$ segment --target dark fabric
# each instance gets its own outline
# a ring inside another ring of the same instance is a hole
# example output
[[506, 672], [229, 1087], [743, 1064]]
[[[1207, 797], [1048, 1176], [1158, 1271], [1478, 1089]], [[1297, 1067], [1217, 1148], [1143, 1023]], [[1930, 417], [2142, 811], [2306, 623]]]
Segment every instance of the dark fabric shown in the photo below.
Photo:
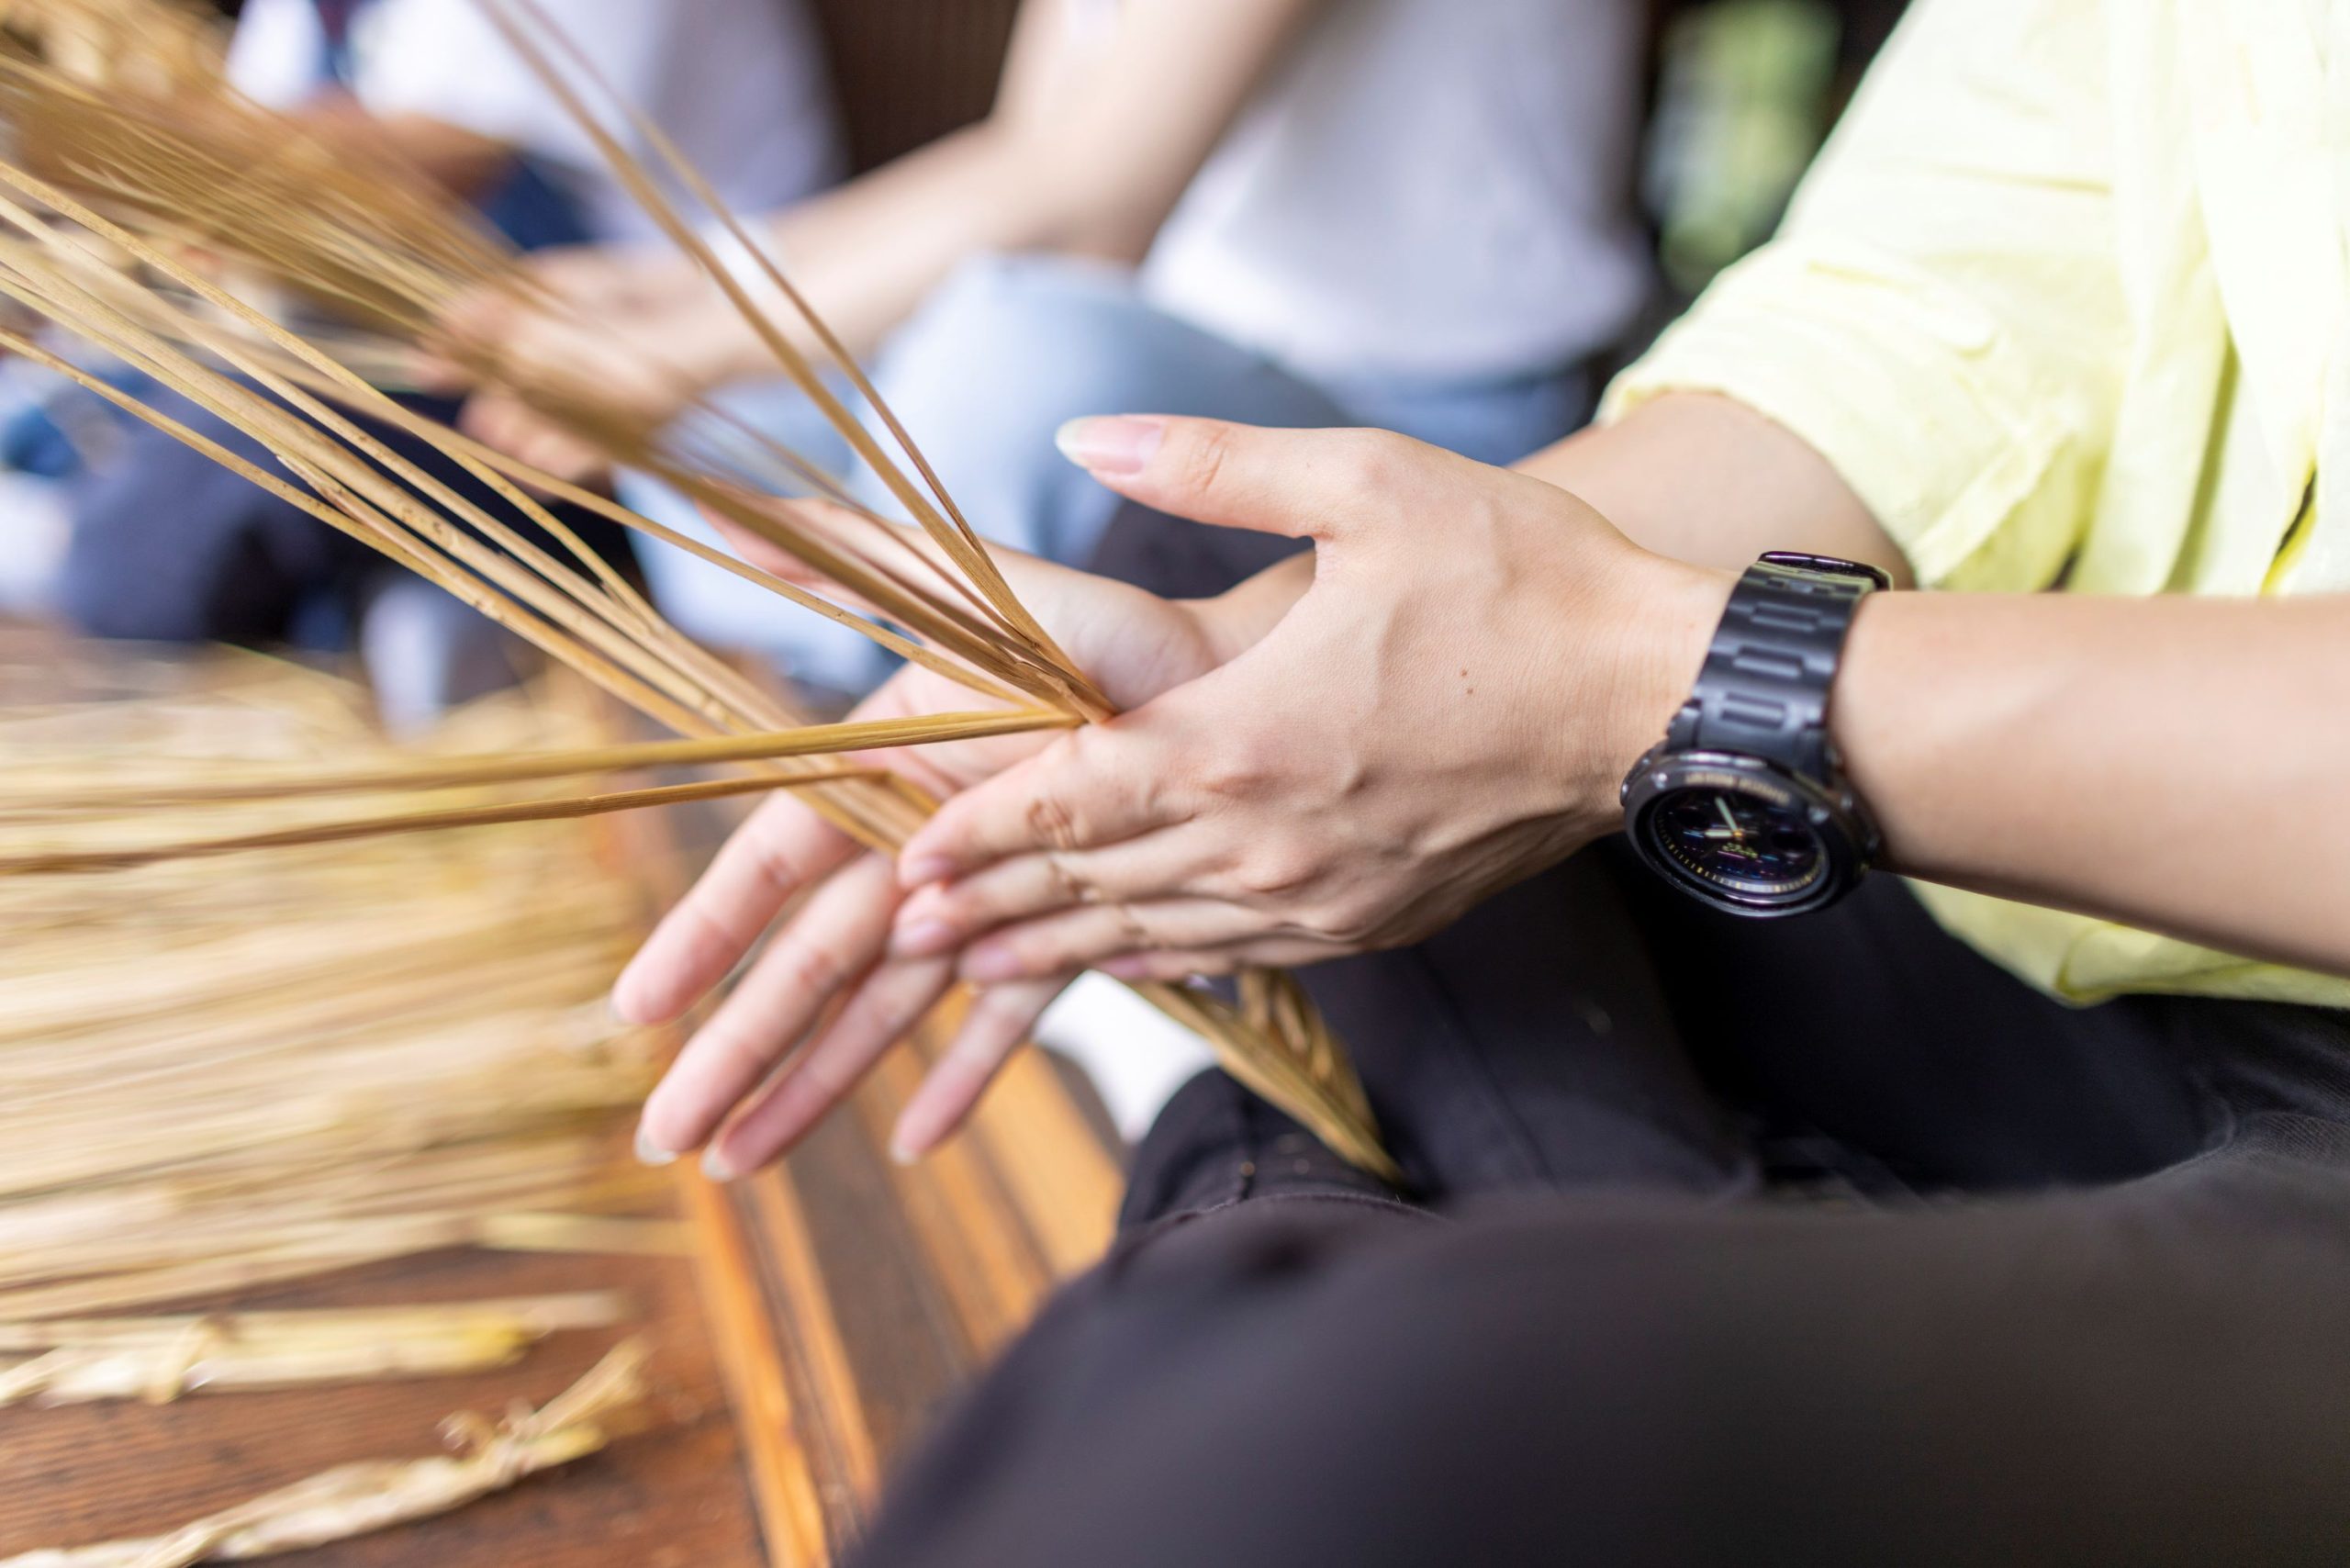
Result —
[[1902, 883], [1877, 879], [1832, 913], [1788, 923], [1741, 923], [1666, 892], [1606, 846], [1498, 899], [1423, 948], [1325, 967], [1307, 981], [1347, 1035], [1420, 1203], [1341, 1170], [1296, 1127], [1216, 1074], [1188, 1086], [1138, 1151], [1121, 1236], [1104, 1264], [1063, 1293], [898, 1483], [857, 1562], [870, 1568], [929, 1565], [1650, 1564], [2335, 1563], [2350, 1542], [2350, 1014], [2241, 1002], [2153, 998], [2074, 1010], [2038, 995], [1942, 932]]
[[[78, 481], [73, 494], [73, 530], [60, 585], [60, 606], [87, 635], [164, 642], [318, 642], [318, 635], [297, 636], [306, 627], [351, 624], [367, 585], [397, 569], [376, 553], [149, 426], [133, 427], [100, 470]], [[543, 545], [545, 537], [505, 502], [424, 442], [396, 429], [369, 425], [370, 433], [460, 493]], [[271, 472], [278, 466], [261, 443], [177, 394], [158, 391], [150, 400], [155, 408]], [[556, 514], [609, 560], [628, 560], [629, 543], [618, 526], [590, 514], [558, 507]], [[430, 418], [448, 419], [454, 406], [428, 398], [408, 402]]]
[[1061, 1299], [899, 1488], [860, 1561], [869, 1564], [1557, 1564], [2319, 1563], [2338, 1562], [2350, 1534], [2350, 1305], [2341, 1137], [2272, 1122], [2175, 1177], [2097, 1193], [1886, 1217], [1660, 1201], [1552, 1199], [1463, 1222], [1414, 1221], [1364, 1205], [1305, 1198], [1237, 1206], [1147, 1233]]
[[1278, 562], [1312, 548], [1307, 541], [1245, 531], [1212, 528], [1126, 502], [1117, 510], [1099, 543], [1090, 567], [1097, 572], [1151, 588], [1167, 599], [1211, 598]]
[[2165, 1023], [2179, 1004], [2139, 998], [2083, 1009], [2054, 1002], [1946, 935], [1900, 880], [1875, 877], [1839, 907], [1802, 920], [1752, 921], [1720, 913], [1664, 886], [1618, 841], [1601, 846], [1672, 1012], [1676, 1035], [1714, 1094], [1744, 1120], [1767, 1167], [1784, 1173], [1818, 1172], [1870, 1192], [1988, 1193], [2121, 1180], [2191, 1156], [2211, 1137], [2215, 1112], [2199, 1067], [2182, 1070]]
[[[1187, 1088], [1140, 1151], [1123, 1238], [1105, 1265], [1065, 1293], [899, 1484], [861, 1562], [1191, 1563], [2333, 1562], [2350, 1536], [2350, 1018], [2313, 1011], [2167, 1000], [2086, 1014], [2050, 1006], [2031, 1026], [1972, 1042], [1986, 1078], [2015, 1091], [2025, 1130], [1984, 1162], [1998, 1183], [2036, 1182], [2034, 1194], [1829, 1204], [1754, 1195], [1730, 1163], [1709, 1192], [1691, 1178], [1724, 1147], [1701, 1106], [1658, 1103], [1648, 1137], [1628, 1135], [1638, 1103], [1612, 1094], [1578, 1139], [1575, 1115], [1523, 1116], [1505, 1138], [1527, 1161], [1583, 1160], [1510, 1182], [1472, 1163], [1483, 1196], [1426, 1211], [1338, 1175], [1297, 1129], [1215, 1074]], [[2023, 1012], [1987, 965], [1972, 991], [1908, 996], [1912, 1029], [1870, 1015], [1864, 1039], [1887, 1058], [1865, 1088], [1814, 1108], [1874, 1135], [1859, 1114], [1887, 1084], [1964, 1082], [1969, 1075], [1924, 1058], [1960, 1023]], [[2176, 1163], [2101, 1185], [2071, 1184], [2050, 1106], [2111, 1068], [2117, 1093], [2086, 1129], [2102, 1168], [2131, 1151]], [[1506, 1084], [1572, 1075], [1518, 1055], [1539, 1032], [1494, 1008], [1498, 1032], [1456, 1023], [1416, 1039], [1435, 1058], [1473, 1051]], [[1895, 1095], [1887, 1160], [1910, 1167], [1997, 1121], [1969, 1095], [1951, 1126], [1900, 1127], [1914, 1097]], [[1780, 1088], [1813, 1072], [1804, 1048], [1829, 1036], [1783, 1018], [1745, 1036]], [[1547, 1044], [1569, 1060], [1625, 1049], [1631, 1014], [1598, 1039], [1570, 1012]], [[1451, 1137], [1377, 1081], [1393, 1136], [1432, 1149]], [[1455, 979], [1441, 955], [1391, 958], [1404, 997]], [[1783, 973], [1785, 986], [1834, 989], [1848, 954], [1828, 968]], [[1374, 1076], [1411, 1040], [1356, 1038]], [[1468, 1100], [1427, 1065], [1449, 1117]], [[1427, 1020], [1397, 1008], [1387, 1028], [1407, 1037]], [[1880, 912], [1909, 895], [1889, 881], [1873, 898]], [[1913, 934], [1973, 958], [1925, 922]]]

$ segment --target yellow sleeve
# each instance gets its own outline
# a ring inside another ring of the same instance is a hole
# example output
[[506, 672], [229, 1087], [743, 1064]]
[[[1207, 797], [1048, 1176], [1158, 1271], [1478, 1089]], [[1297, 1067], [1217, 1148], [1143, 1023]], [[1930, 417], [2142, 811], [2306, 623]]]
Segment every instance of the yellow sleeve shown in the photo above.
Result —
[[2127, 318], [2116, 263], [2105, 28], [2099, 0], [1920, 0], [1902, 24], [1798, 195], [1779, 237], [1724, 275], [1607, 394], [1604, 420], [1668, 391], [1712, 391], [1743, 402], [1796, 432], [1833, 465], [1908, 555], [1921, 584], [2013, 591], [2045, 587], [2060, 573], [2086, 527], [2125, 367]]

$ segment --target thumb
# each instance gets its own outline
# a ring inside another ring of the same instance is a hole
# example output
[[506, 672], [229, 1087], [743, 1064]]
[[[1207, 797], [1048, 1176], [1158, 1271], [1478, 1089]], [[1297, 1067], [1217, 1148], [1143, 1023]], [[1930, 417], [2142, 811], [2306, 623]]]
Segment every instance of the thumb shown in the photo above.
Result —
[[1071, 420], [1055, 438], [1062, 454], [1107, 487], [1154, 510], [1213, 525], [1324, 541], [1340, 535], [1366, 500], [1367, 447], [1385, 438], [1368, 431], [1269, 429], [1203, 419], [1155, 416], [1118, 416]]

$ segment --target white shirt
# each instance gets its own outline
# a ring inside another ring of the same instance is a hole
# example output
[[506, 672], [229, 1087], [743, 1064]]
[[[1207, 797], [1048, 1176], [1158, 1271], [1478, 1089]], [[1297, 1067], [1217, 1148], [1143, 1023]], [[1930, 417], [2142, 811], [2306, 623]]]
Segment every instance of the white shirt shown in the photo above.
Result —
[[[546, 9], [607, 82], [664, 130], [738, 214], [760, 214], [786, 206], [829, 184], [840, 173], [840, 151], [822, 57], [800, 0], [561, 0]], [[360, 12], [352, 40], [353, 91], [363, 105], [378, 115], [420, 115], [509, 143], [538, 158], [575, 195], [591, 234], [609, 241], [651, 240], [658, 235], [650, 220], [606, 173], [591, 143], [472, 0], [378, 0]], [[296, 107], [322, 86], [323, 31], [310, 0], [247, 0], [230, 49], [229, 77], [245, 94], [274, 108]]]
[[1606, 346], [1628, 327], [1647, 286], [1647, 261], [1630, 196], [1639, 115], [1640, 6], [1630, 0], [1333, 0], [1258, 94], [1164, 228], [1144, 270], [1147, 293], [1166, 308], [1314, 375], [1468, 380], [1499, 378], [1562, 364]]

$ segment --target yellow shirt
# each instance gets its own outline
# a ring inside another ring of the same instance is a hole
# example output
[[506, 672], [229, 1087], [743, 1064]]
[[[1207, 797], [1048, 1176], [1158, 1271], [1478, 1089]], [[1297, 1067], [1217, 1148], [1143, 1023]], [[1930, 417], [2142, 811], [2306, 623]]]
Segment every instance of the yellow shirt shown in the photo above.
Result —
[[[2350, 0], [1919, 0], [1806, 183], [1778, 239], [1729, 272], [1609, 391], [1605, 418], [1671, 390], [1718, 391], [1772, 416], [1827, 456], [1907, 553], [1922, 585], [1957, 590], [2254, 595], [2350, 591]], [[2107, 923], [1937, 888], [1919, 890], [1947, 926], [2043, 990], [2078, 1001], [2138, 991], [2184, 991], [2350, 1004], [2350, 981], [2245, 960]]]

